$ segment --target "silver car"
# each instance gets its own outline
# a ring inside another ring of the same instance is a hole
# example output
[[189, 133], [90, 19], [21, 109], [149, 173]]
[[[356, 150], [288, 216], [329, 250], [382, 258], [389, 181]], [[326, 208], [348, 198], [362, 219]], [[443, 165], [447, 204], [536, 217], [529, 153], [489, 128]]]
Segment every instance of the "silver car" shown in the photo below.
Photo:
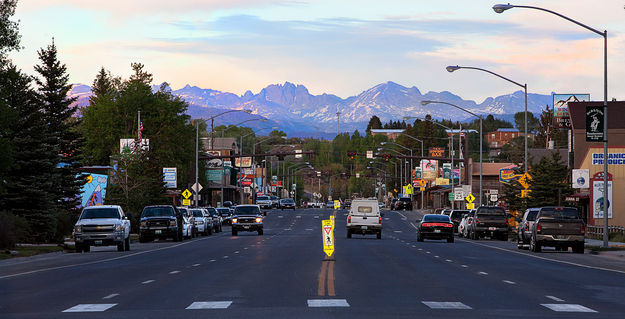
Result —
[[194, 226], [196, 234], [208, 235], [212, 235], [213, 231], [213, 221], [206, 210], [202, 208], [194, 208], [189, 210], [194, 219]]

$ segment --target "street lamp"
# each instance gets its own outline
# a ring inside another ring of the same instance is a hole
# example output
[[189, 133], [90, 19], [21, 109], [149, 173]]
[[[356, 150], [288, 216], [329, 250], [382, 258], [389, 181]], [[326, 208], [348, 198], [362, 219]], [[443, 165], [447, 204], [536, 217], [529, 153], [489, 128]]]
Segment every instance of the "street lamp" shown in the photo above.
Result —
[[469, 69], [482, 71], [496, 76], [507, 81], [523, 88], [524, 90], [524, 137], [524, 170], [526, 174], [528, 171], [528, 135], [527, 102], [527, 84], [521, 84], [517, 82], [496, 73], [488, 70], [476, 67], [462, 66], [455, 65], [457, 66], [447, 66], [446, 69], [450, 73], [460, 69]]
[[[199, 164], [198, 166], [199, 158], [198, 160], [199, 154], [199, 121], [196, 120], [196, 134], [195, 167], [195, 184], [196, 188], [192, 190], [195, 192], [195, 199], [194, 201], [195, 207], [198, 207], [199, 191], [198, 192], [199, 186]], [[205, 120], [211, 120], [211, 132], [212, 130], [212, 121], [217, 117], [228, 113], [237, 112], [243, 112], [249, 114], [253, 111], [249, 110], [229, 110], [224, 112], [223, 112], [213, 116]], [[211, 148], [213, 146], [211, 142]], [[223, 175], [223, 169], [222, 172]]]
[[604, 225], [603, 244], [604, 248], [609, 248], [608, 239], [609, 241], [608, 232], [608, 105], [607, 100], [608, 96], [607, 75], [607, 40], [608, 38], [607, 29], [602, 32], [556, 12], [543, 8], [532, 6], [515, 5], [507, 4], [497, 4], [493, 6], [493, 10], [497, 13], [502, 13], [507, 10], [513, 8], [525, 8], [543, 11], [557, 16], [584, 28], [603, 37], [604, 39], [604, 119], [604, 137], [603, 142], [604, 154], [603, 158], [604, 170], [603, 200], [604, 214]]
[[[482, 192], [483, 176], [483, 166], [482, 161], [483, 157], [482, 152], [483, 154], [482, 135], [483, 135], [482, 128], [482, 117], [459, 106], [447, 102], [437, 101], [433, 101], [425, 100], [420, 103], [424, 106], [434, 103], [444, 104], [452, 106], [457, 108], [479, 118], [480, 122], [480, 136], [479, 140], [480, 146], [480, 169], [479, 190], [480, 194], [479, 199], [479, 204], [481, 207], [483, 194]], [[453, 140], [452, 143], [453, 146]], [[453, 175], [452, 178], [453, 181]], [[452, 158], [453, 160], [453, 155]]]

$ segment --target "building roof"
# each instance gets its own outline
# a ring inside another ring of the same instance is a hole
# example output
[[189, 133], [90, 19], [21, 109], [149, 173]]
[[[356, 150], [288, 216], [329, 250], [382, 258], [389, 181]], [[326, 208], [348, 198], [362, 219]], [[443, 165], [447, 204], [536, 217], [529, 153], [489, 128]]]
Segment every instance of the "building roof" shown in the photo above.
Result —
[[514, 128], [498, 128], [497, 131], [502, 132], [516, 132], [514, 133], [521, 132], [518, 129]]
[[459, 132], [468, 133], [478, 133], [478, 131], [473, 129], [463, 129], [460, 131], [459, 129], [455, 129], [447, 130], [446, 128], [445, 132], [448, 134], [458, 134]]
[[389, 134], [398, 133], [402, 133], [406, 130], [404, 129], [371, 129], [370, 131], [373, 133]]
[[542, 149], [529, 149], [528, 151], [528, 155], [531, 160], [535, 163], [538, 163], [542, 158], [547, 157], [551, 157], [554, 152], [559, 152], [561, 157], [560, 162], [560, 164], [565, 164], [565, 166], [568, 162], [568, 150], [566, 149], [544, 149], [540, 148]]

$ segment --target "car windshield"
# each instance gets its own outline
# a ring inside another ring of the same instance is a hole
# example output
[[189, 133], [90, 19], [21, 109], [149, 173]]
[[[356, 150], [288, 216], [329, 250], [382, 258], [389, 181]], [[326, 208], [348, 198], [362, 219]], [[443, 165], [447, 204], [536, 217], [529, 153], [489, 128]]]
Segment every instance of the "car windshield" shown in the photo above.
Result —
[[260, 214], [260, 210], [259, 207], [255, 206], [237, 206], [235, 209], [235, 214], [238, 215], [255, 215]]
[[198, 209], [193, 209], [192, 211], [191, 209], [191, 214], [195, 217], [203, 217], [203, 213], [202, 210]]
[[478, 215], [505, 215], [505, 211], [503, 208], [499, 207], [480, 207], [477, 212]]
[[283, 199], [282, 202], [285, 203], [293, 203], [295, 202], [291, 199]]
[[120, 218], [119, 212], [117, 208], [91, 208], [89, 209], [84, 209], [81, 215], [80, 219], [90, 219], [111, 218], [116, 218], [116, 219]]
[[218, 211], [218, 212], [222, 214], [222, 216], [225, 216], [230, 214], [230, 210], [226, 208], [220, 208], [216, 210]]
[[215, 208], [209, 207], [210, 208], [206, 208], [206, 209], [210, 215], [212, 215], [217, 214], [217, 210]]
[[541, 217], [550, 217], [560, 219], [578, 219], [578, 212], [576, 208], [564, 207], [566, 208], [545, 208], [541, 209]]
[[423, 222], [450, 222], [450, 220], [448, 216], [444, 215], [425, 215], [423, 219]]
[[268, 196], [259, 196], [258, 195], [257, 200], [264, 200], [262, 201], [270, 200]]
[[464, 215], [469, 213], [469, 211], [467, 210], [455, 210], [451, 212], [450, 217], [450, 218], [454, 219], [459, 219], [463, 217]]
[[145, 207], [141, 215], [141, 217], [171, 217], [175, 216], [175, 212], [173, 208], [171, 207]]

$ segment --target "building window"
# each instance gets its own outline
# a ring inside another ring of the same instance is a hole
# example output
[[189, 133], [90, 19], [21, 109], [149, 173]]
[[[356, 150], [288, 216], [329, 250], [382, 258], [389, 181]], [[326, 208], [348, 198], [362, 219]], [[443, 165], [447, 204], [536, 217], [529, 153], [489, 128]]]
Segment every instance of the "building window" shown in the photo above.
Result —
[[494, 139], [495, 138], [495, 134], [493, 134], [495, 133], [491, 134], [491, 137]]

